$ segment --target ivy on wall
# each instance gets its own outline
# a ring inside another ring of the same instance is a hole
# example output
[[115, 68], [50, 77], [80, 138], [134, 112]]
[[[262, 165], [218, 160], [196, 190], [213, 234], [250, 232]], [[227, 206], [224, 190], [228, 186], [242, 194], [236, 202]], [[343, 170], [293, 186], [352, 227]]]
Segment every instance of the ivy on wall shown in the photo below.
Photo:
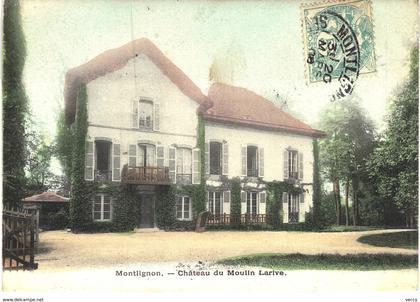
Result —
[[282, 182], [276, 181], [266, 183], [267, 199], [267, 214], [268, 224], [274, 227], [278, 227], [282, 224], [283, 220], [282, 198], [283, 192], [294, 194], [298, 194], [302, 192], [301, 188], [295, 186], [291, 183], [283, 181]]
[[205, 162], [205, 126], [204, 119], [201, 113], [198, 116], [198, 128], [197, 145], [200, 150], [200, 165], [201, 181], [199, 186], [199, 190], [193, 197], [194, 210], [196, 215], [205, 210], [206, 188]]
[[86, 139], [88, 125], [87, 118], [87, 98], [86, 87], [85, 85], [81, 85], [77, 96], [75, 128], [73, 145], [71, 189], [70, 202], [70, 225], [73, 232], [77, 232], [85, 230], [92, 220], [91, 215], [91, 204], [88, 194], [88, 190], [84, 178], [85, 161]]
[[318, 141], [315, 137], [313, 140], [313, 157], [314, 161], [313, 166], [313, 193], [312, 197], [313, 205], [312, 211], [313, 209], [313, 222], [316, 226], [320, 224], [320, 211], [321, 189], [321, 182], [319, 162], [319, 146]]
[[[238, 178], [233, 178], [231, 182], [231, 199], [230, 212], [233, 217], [240, 217], [241, 213], [241, 192], [240, 179]], [[231, 225], [235, 227], [239, 225], [239, 221], [235, 220], [231, 221]]]

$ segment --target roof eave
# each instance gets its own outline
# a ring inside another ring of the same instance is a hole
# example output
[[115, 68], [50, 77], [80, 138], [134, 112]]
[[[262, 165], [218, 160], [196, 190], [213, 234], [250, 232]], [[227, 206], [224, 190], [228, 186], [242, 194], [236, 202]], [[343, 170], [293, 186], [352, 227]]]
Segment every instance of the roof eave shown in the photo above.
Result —
[[237, 119], [229, 117], [218, 116], [209, 114], [203, 114], [204, 118], [209, 121], [217, 122], [227, 124], [232, 124], [244, 126], [247, 126], [251, 128], [264, 130], [285, 132], [318, 138], [321, 138], [326, 136], [325, 132], [319, 130], [313, 129], [308, 129], [296, 128], [285, 126], [266, 123], [250, 120]]

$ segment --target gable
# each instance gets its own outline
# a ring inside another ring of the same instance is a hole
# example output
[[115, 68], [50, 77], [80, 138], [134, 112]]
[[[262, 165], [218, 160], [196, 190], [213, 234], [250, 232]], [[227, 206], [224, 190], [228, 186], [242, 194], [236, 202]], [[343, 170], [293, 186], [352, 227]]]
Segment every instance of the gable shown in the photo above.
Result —
[[142, 54], [146, 56], [187, 96], [198, 103], [202, 109], [211, 106], [207, 98], [195, 84], [174, 64], [151, 42], [148, 39], [142, 38], [123, 45], [122, 47], [106, 51], [88, 62], [84, 64], [69, 70], [66, 75], [65, 80], [64, 96], [65, 102], [65, 115], [67, 124], [71, 124], [74, 120], [76, 107], [76, 98], [78, 90], [81, 84], [87, 84], [93, 80], [120, 69], [127, 65], [128, 61]]

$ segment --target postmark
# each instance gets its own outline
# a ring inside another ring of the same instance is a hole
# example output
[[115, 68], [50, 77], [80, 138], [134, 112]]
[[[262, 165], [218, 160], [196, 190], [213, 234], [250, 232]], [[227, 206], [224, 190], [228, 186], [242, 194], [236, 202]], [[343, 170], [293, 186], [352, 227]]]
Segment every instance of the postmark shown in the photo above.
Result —
[[305, 70], [307, 82], [312, 83], [322, 82], [328, 84], [332, 83], [333, 88], [331, 97], [332, 101], [343, 98], [352, 93], [356, 81], [360, 74], [374, 72], [376, 68], [374, 49], [374, 36], [372, 18], [371, 3], [367, 0], [351, 1], [330, 1], [321, 3], [305, 4], [301, 6], [303, 38], [304, 46]]

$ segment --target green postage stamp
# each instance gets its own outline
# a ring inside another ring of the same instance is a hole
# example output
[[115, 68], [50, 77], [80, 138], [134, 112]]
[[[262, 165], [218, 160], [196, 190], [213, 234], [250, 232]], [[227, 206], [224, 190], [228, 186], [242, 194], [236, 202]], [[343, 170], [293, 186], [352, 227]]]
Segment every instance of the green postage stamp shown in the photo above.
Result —
[[308, 83], [322, 82], [329, 83], [335, 79], [339, 80], [340, 85], [336, 97], [340, 98], [351, 93], [355, 81], [360, 74], [372, 72], [376, 70], [374, 47], [374, 36], [371, 4], [369, 0], [329, 1], [302, 4], [301, 9], [306, 78]]

